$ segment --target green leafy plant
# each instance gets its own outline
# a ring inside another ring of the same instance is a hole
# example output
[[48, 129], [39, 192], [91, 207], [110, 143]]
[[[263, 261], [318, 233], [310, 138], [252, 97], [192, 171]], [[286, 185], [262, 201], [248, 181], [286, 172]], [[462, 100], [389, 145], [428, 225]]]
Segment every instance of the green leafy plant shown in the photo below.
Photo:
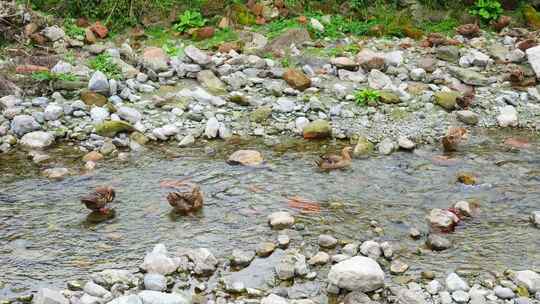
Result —
[[183, 50], [179, 47], [172, 41], [168, 40], [165, 44], [162, 45], [162, 49], [170, 56], [178, 56], [182, 54], [183, 52]]
[[192, 28], [201, 27], [205, 25], [206, 21], [203, 17], [200, 12], [193, 11], [189, 10], [186, 10], [178, 19], [177, 23], [173, 26], [174, 30], [178, 31], [178, 32], [182, 33]]
[[284, 57], [281, 61], [281, 63], [282, 67], [287, 68], [291, 67], [291, 63], [289, 58], [288, 57]]
[[67, 81], [75, 81], [79, 79], [74, 75], [73, 74], [59, 73], [53, 73], [49, 71], [39, 71], [37, 72], [32, 73], [31, 78], [36, 81], [40, 82], [44, 82], [60, 80]]
[[91, 69], [103, 72], [109, 79], [118, 79], [122, 77], [121, 70], [118, 65], [114, 63], [110, 55], [106, 54], [100, 54], [94, 58], [89, 61], [88, 64]]
[[503, 11], [500, 2], [497, 0], [477, 0], [473, 6], [469, 11], [470, 15], [479, 17], [482, 22], [487, 23], [491, 21], [496, 20], [500, 17]]
[[77, 26], [72, 18], [68, 18], [66, 19], [65, 19], [63, 27], [64, 27], [65, 32], [68, 36], [72, 38], [83, 37], [85, 36], [85, 29], [81, 27]]
[[370, 104], [376, 104], [379, 100], [381, 96], [379, 92], [377, 90], [369, 89], [371, 88], [368, 88], [357, 91], [354, 96], [357, 104], [363, 106]]

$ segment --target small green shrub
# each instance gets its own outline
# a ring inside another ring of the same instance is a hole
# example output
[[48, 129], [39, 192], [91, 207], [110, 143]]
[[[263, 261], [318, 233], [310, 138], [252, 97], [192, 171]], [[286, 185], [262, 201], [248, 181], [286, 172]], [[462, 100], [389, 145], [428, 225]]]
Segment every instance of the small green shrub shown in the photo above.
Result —
[[469, 11], [470, 15], [479, 17], [482, 22], [487, 23], [491, 21], [496, 20], [500, 17], [503, 11], [500, 2], [497, 0], [477, 0], [473, 6]]
[[162, 45], [162, 49], [170, 56], [174, 57], [175, 56], [181, 56], [179, 55], [183, 54], [183, 50], [177, 46], [174, 42], [169, 40], [164, 44]]
[[80, 27], [75, 24], [73, 19], [72, 18], [69, 18], [65, 19], [64, 24], [63, 26], [66, 34], [67, 35], [72, 38], [83, 37], [85, 36], [85, 29]]
[[376, 104], [379, 100], [381, 96], [379, 92], [375, 90], [369, 88], [358, 90], [355, 94], [355, 100], [358, 105], [363, 106], [371, 104]]
[[193, 11], [189, 10], [186, 10], [178, 19], [177, 23], [174, 24], [173, 28], [177, 31], [181, 33], [182, 33], [192, 28], [195, 28], [204, 26], [206, 22], [206, 19], [204, 19], [200, 12]]
[[114, 63], [110, 55], [106, 54], [100, 54], [94, 58], [89, 61], [88, 64], [91, 69], [103, 72], [109, 79], [118, 79], [122, 77], [121, 70], [119, 66]]
[[41, 82], [45, 82], [58, 80], [69, 81], [75, 81], [79, 79], [74, 75], [73, 74], [59, 73], [53, 73], [49, 71], [38, 71], [40, 72], [35, 72], [31, 74], [31, 78], [36, 81]]

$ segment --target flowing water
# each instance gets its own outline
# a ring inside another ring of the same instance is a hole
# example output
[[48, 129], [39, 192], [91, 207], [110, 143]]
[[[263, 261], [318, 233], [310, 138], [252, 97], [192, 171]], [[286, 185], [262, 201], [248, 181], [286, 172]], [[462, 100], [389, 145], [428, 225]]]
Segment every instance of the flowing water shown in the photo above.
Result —
[[[255, 141], [245, 142], [213, 143], [215, 153], [210, 155], [204, 147], [182, 149], [165, 146], [156, 146], [131, 158], [127, 163], [112, 160], [99, 163], [97, 170], [91, 173], [81, 172], [80, 152], [64, 147], [50, 151], [57, 165], [69, 167], [73, 174], [58, 183], [39, 177], [40, 168], [22, 154], [0, 155], [0, 298], [28, 293], [42, 286], [64, 287], [67, 280], [87, 278], [89, 273], [109, 268], [136, 268], [145, 252], [161, 241], [172, 251], [180, 247], [208, 247], [219, 257], [225, 257], [235, 248], [254, 249], [259, 242], [275, 239], [277, 232], [270, 230], [266, 222], [267, 215], [277, 210], [291, 210], [303, 228], [297, 232], [315, 252], [317, 236], [322, 233], [328, 233], [345, 240], [390, 240], [399, 244], [398, 255], [411, 266], [409, 273], [430, 270], [443, 274], [456, 268], [491, 271], [498, 271], [540, 268], [540, 231], [529, 224], [528, 217], [532, 210], [540, 210], [540, 139], [534, 134], [493, 134], [477, 131], [475, 142], [464, 147], [464, 151], [442, 158], [438, 147], [424, 147], [413, 153], [406, 152], [355, 160], [352, 170], [327, 173], [316, 172], [312, 164], [320, 153], [339, 150], [345, 144], [339, 142], [309, 143], [291, 140], [274, 146]], [[431, 208], [447, 208], [452, 203], [464, 199], [479, 202], [481, 212], [476, 218], [463, 221], [456, 231], [448, 236], [454, 243], [453, 248], [439, 253], [422, 250], [424, 240], [414, 241], [408, 235], [409, 227], [416, 227], [427, 232], [424, 218]], [[172, 214], [159, 183], [163, 179], [179, 179], [188, 177], [201, 185], [205, 195], [205, 206], [202, 213], [189, 217], [180, 217]], [[78, 198], [102, 183], [113, 185], [117, 191], [115, 218], [101, 223], [93, 223]], [[224, 159], [238, 148], [254, 148], [262, 152], [267, 162], [263, 169], [227, 165]], [[302, 213], [288, 205], [288, 198], [298, 196], [320, 203], [320, 212]], [[457, 174], [463, 171], [474, 172], [480, 185], [466, 186], [455, 182]], [[528, 138], [529, 146], [521, 149], [511, 149], [502, 143], [508, 136]], [[377, 235], [369, 223], [375, 219], [384, 230], [384, 235]]]

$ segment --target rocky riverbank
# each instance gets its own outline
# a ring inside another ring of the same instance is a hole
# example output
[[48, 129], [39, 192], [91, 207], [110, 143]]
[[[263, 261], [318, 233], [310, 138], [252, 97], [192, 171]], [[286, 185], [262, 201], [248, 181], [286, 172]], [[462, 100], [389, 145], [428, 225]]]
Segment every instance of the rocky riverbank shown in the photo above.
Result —
[[[438, 142], [450, 126], [540, 129], [540, 95], [535, 81], [540, 71], [540, 47], [535, 47], [538, 33], [520, 29], [504, 29], [497, 35], [477, 31], [465, 32], [450, 39], [430, 35], [425, 41], [416, 41], [409, 38], [379, 38], [361, 39], [350, 37], [337, 41], [313, 40], [306, 29], [298, 28], [288, 30], [272, 40], [256, 32], [240, 31], [242, 48], [224, 43], [217, 52], [200, 50], [196, 46], [179, 43], [183, 55], [169, 56], [162, 48], [138, 46], [139, 52], [132, 48], [133, 38], [85, 45], [69, 37], [58, 26], [43, 28], [42, 35], [53, 43], [58, 53], [70, 49], [75, 51], [77, 60], [69, 63], [60, 58], [50, 70], [55, 80], [50, 82], [53, 91], [44, 96], [10, 95], [0, 98], [0, 151], [5, 153], [17, 146], [40, 150], [64, 140], [75, 141], [81, 149], [106, 154], [117, 149], [137, 150], [149, 141], [172, 141], [181, 146], [188, 146], [198, 141], [233, 137], [259, 136], [271, 140], [281, 135], [302, 136], [307, 139], [331, 137], [378, 145], [380, 153], [388, 154], [401, 146], [409, 149], [416, 144]], [[97, 57], [118, 69], [118, 75], [111, 75], [91, 69], [83, 60]], [[361, 51], [334, 57], [320, 55], [325, 51], [345, 45], [355, 45]], [[359, 104], [357, 93], [364, 89], [376, 91], [379, 97], [375, 103]], [[17, 66], [16, 73], [25, 73], [36, 66]], [[16, 62], [2, 62], [5, 72]], [[57, 75], [74, 75], [77, 80], [63, 78]], [[264, 54], [281, 54], [286, 60]]]
[[[369, 240], [362, 242], [339, 240], [330, 235], [318, 235], [318, 249], [312, 251], [304, 246], [304, 240], [294, 232], [302, 227], [295, 224], [295, 219], [288, 212], [277, 212], [268, 216], [269, 229], [276, 230], [276, 239], [261, 243], [255, 249], [239, 248], [216, 257], [208, 248], [182, 249], [170, 253], [163, 244], [158, 244], [141, 259], [139, 270], [109, 269], [94, 274], [87, 280], [68, 282], [66, 290], [42, 289], [32, 297], [20, 297], [18, 301], [40, 304], [65, 304], [69, 303], [86, 304], [112, 303], [116, 304], [215, 303], [311, 304], [316, 303], [388, 303], [417, 304], [438, 303], [445, 304], [458, 303], [485, 304], [506, 303], [525, 304], [540, 303], [540, 274], [532, 270], [508, 270], [503, 273], [493, 273], [487, 270], [481, 273], [459, 272], [450, 272], [446, 277], [436, 278], [434, 273], [425, 270], [419, 277], [405, 275], [408, 269], [407, 261], [397, 255], [398, 243]], [[418, 234], [411, 231], [411, 237], [418, 238]], [[2, 303], [13, 303], [9, 300]]]

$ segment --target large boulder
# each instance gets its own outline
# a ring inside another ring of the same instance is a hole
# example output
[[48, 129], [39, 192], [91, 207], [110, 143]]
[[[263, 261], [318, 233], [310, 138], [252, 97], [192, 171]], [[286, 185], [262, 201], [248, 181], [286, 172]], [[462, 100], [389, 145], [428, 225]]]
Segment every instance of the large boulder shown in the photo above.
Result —
[[296, 69], [289, 69], [285, 71], [283, 75], [283, 79], [293, 88], [298, 90], [303, 91], [310, 87], [311, 85], [311, 81], [309, 77], [308, 77], [302, 72]]
[[178, 261], [169, 257], [167, 250], [163, 244], [157, 244], [151, 252], [147, 253], [142, 264], [141, 264], [140, 268], [144, 270], [149, 273], [155, 273], [165, 275], [175, 272], [179, 265]]
[[26, 148], [33, 149], [42, 149], [47, 147], [53, 144], [54, 140], [54, 136], [52, 133], [41, 131], [35, 131], [26, 134], [21, 138], [20, 143], [22, 145]]
[[522, 271], [517, 271], [513, 279], [516, 284], [526, 286], [530, 293], [540, 292], [540, 274], [537, 273], [531, 270], [526, 270]]
[[184, 50], [185, 55], [189, 58], [194, 62], [200, 65], [206, 65], [210, 63], [211, 61], [211, 57], [203, 51], [199, 49], [194, 46], [191, 45], [187, 47]]
[[168, 63], [170, 59], [166, 52], [162, 48], [152, 47], [147, 47], [143, 52], [141, 58], [141, 62], [144, 67], [155, 72], [162, 72], [168, 70]]
[[22, 136], [27, 133], [40, 129], [40, 126], [38, 122], [32, 116], [28, 115], [16, 115], [11, 122], [11, 131], [18, 136]]
[[348, 259], [337, 264], [332, 267], [328, 275], [328, 279], [331, 284], [350, 291], [370, 292], [378, 289], [384, 286], [384, 273], [378, 263], [374, 260], [367, 257], [355, 256], [355, 257]]

